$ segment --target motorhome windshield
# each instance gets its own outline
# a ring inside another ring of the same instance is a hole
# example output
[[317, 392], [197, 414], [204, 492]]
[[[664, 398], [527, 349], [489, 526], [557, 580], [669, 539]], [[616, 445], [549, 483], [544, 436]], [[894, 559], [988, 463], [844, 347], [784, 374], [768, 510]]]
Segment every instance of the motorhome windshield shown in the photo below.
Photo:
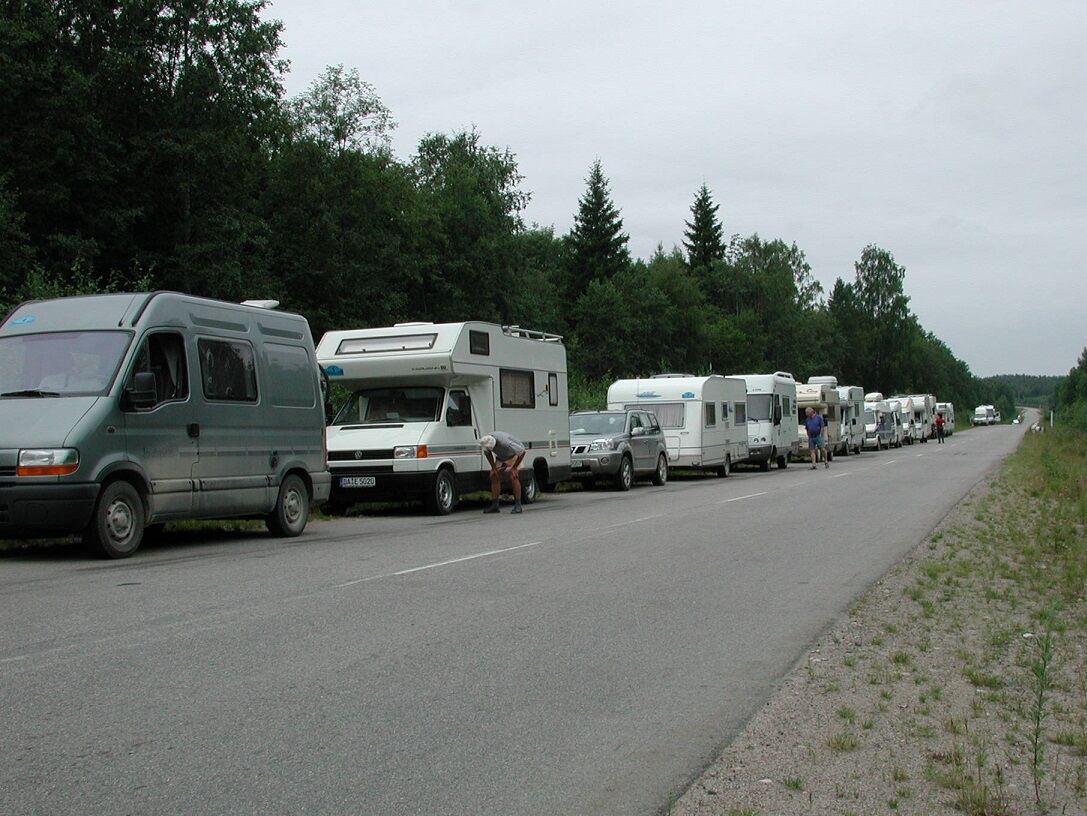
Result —
[[747, 402], [748, 407], [747, 412], [749, 420], [758, 421], [769, 421], [771, 417], [772, 394], [749, 394]]
[[132, 336], [128, 331], [72, 331], [10, 336], [0, 339], [0, 398], [100, 396], [109, 390]]
[[445, 390], [440, 387], [389, 387], [385, 388], [362, 389], [354, 392], [333, 420], [333, 426], [395, 422], [426, 422], [439, 420]]
[[874, 410], [864, 410], [864, 421], [866, 425], [876, 425], [877, 419]]
[[607, 435], [623, 433], [625, 430], [626, 414], [621, 412], [609, 412], [607, 413], [583, 414], [574, 414], [570, 416], [570, 433], [574, 435]]

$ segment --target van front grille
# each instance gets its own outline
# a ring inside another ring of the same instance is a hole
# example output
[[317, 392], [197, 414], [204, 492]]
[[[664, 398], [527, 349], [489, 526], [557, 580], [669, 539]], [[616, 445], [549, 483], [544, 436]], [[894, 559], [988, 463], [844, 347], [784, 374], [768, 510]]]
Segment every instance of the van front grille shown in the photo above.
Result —
[[330, 469], [334, 477], [345, 476], [368, 475], [391, 473], [395, 472], [392, 465], [370, 465], [372, 466], [354, 467], [339, 467]]
[[328, 461], [357, 461], [380, 460], [389, 460], [393, 459], [393, 449], [361, 449], [358, 450], [330, 451], [328, 455]]

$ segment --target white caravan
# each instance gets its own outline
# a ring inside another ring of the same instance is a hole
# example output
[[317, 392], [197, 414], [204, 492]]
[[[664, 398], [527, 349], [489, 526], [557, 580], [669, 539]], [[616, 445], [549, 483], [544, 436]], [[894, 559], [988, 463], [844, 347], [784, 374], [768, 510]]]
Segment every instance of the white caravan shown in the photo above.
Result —
[[903, 441], [907, 444], [911, 444], [922, 439], [921, 425], [916, 419], [915, 406], [912, 398], [904, 396], [895, 396], [890, 399], [899, 401]]
[[864, 390], [858, 386], [838, 386], [842, 414], [841, 421], [841, 434], [845, 452], [860, 453], [862, 448], [865, 435], [864, 401]]
[[868, 396], [880, 396], [880, 400], [866, 400], [864, 404], [864, 417], [865, 437], [862, 447], [866, 449], [879, 450], [891, 447], [895, 439], [895, 420], [882, 397], [878, 392], [871, 392]]
[[755, 374], [733, 375], [745, 381], [747, 394], [748, 462], [759, 465], [764, 472], [769, 470], [771, 462], [775, 462], [780, 469], [787, 467], [789, 456], [800, 454], [800, 443], [796, 425], [791, 420], [796, 402], [796, 383], [792, 375], [786, 372], [776, 372], [772, 374]]
[[936, 399], [932, 394], [922, 394], [918, 395], [910, 395], [909, 398], [913, 401], [914, 409], [914, 421], [920, 428], [920, 442], [926, 442], [934, 436], [933, 420], [935, 415]]
[[902, 424], [902, 405], [901, 400], [893, 398], [883, 401], [888, 417], [888, 423], [892, 431], [891, 447], [901, 448], [908, 438], [908, 428]]
[[330, 506], [340, 508], [357, 501], [421, 498], [432, 513], [450, 513], [460, 494], [489, 488], [489, 467], [477, 440], [494, 430], [506, 431], [527, 447], [521, 470], [522, 500], [530, 504], [538, 493], [570, 477], [570, 460], [566, 352], [559, 336], [482, 322], [447, 323], [402, 323], [392, 327], [326, 332], [317, 349], [317, 358], [332, 383], [349, 388], [352, 392], [327, 429], [328, 460], [333, 479]]
[[734, 464], [748, 459], [748, 433], [746, 425], [746, 389], [744, 380], [720, 375], [698, 376], [678, 374], [664, 374], [645, 379], [618, 380], [609, 387], [607, 398], [609, 410], [646, 409], [654, 412], [664, 433], [671, 468], [690, 468], [715, 471], [722, 476], [728, 476]]
[[954, 405], [950, 402], [937, 402], [935, 408], [936, 413], [942, 415], [944, 419], [944, 430], [945, 436], [951, 436], [954, 432], [955, 425], [954, 412]]
[[811, 406], [826, 422], [827, 459], [832, 462], [834, 453], [841, 447], [841, 431], [840, 420], [841, 416], [840, 399], [835, 378], [812, 378], [816, 380], [823, 379], [830, 380], [834, 382], [811, 382], [797, 386], [797, 409], [798, 435], [802, 441], [800, 457], [807, 456], [807, 435], [805, 425], [806, 409]]

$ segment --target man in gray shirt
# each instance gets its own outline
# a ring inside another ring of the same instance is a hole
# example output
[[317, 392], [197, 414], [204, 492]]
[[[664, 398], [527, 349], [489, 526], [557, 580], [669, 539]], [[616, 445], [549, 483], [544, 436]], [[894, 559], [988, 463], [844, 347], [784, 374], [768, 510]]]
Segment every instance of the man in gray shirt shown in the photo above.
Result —
[[525, 455], [525, 446], [509, 434], [501, 431], [495, 431], [490, 435], [484, 436], [478, 441], [490, 464], [490, 473], [492, 504], [483, 513], [498, 513], [501, 477], [503, 471], [509, 471], [514, 498], [512, 513], [521, 513], [521, 488], [518, 469]]

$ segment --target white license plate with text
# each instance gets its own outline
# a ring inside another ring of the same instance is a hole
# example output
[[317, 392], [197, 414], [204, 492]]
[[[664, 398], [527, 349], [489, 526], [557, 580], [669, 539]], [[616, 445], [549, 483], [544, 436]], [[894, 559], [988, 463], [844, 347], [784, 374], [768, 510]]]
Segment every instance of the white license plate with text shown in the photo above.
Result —
[[341, 477], [339, 480], [340, 487], [347, 488], [367, 488], [376, 486], [376, 477], [372, 476], [361, 476], [359, 477]]

